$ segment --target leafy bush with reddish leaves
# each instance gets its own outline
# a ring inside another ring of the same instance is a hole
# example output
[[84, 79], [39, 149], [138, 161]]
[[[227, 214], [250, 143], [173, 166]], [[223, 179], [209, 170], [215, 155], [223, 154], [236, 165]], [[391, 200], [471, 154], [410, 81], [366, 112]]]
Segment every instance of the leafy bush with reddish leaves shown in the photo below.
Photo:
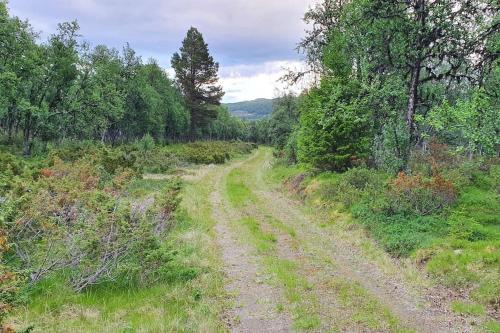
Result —
[[400, 172], [397, 177], [390, 182], [387, 194], [389, 205], [389, 209], [394, 212], [408, 212], [423, 215], [430, 215], [436, 213], [453, 204], [457, 197], [457, 192], [453, 184], [437, 174], [429, 178], [426, 178], [420, 175], [408, 175], [404, 172]]

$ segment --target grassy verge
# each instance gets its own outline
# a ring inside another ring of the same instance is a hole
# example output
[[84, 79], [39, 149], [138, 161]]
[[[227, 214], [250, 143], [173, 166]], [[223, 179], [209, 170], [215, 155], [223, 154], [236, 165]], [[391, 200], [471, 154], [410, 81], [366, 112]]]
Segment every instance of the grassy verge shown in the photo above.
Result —
[[[472, 161], [459, 163], [452, 168], [442, 167], [438, 175], [413, 174], [396, 176], [363, 168], [352, 169], [344, 173], [333, 173], [307, 174], [303, 168], [276, 163], [265, 179], [270, 182], [284, 184], [287, 189], [303, 198], [309, 206], [329, 211], [332, 216], [347, 215], [347, 219], [343, 223], [346, 229], [362, 226], [377, 243], [390, 254], [406, 261], [411, 260], [418, 266], [426, 269], [437, 282], [458, 290], [470, 290], [467, 303], [454, 303], [453, 311], [467, 315], [482, 316], [489, 312], [497, 315], [500, 308], [500, 245], [499, 166], [493, 162]], [[487, 325], [486, 331], [495, 331], [493, 322]]]

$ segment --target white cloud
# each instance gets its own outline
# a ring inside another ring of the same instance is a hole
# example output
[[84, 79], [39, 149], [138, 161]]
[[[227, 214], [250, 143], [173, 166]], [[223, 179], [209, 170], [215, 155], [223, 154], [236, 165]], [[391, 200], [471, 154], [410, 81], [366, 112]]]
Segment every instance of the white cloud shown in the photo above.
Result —
[[247, 100], [252, 100], [258, 98], [269, 98], [276, 97], [277, 93], [281, 91], [286, 91], [290, 90], [298, 93], [303, 87], [299, 86], [290, 87], [287, 83], [281, 82], [280, 78], [286, 73], [288, 69], [298, 70], [304, 66], [300, 61], [273, 61], [255, 65], [242, 65], [223, 67], [220, 72], [220, 81], [226, 93], [223, 100], [225, 102], [235, 102]]

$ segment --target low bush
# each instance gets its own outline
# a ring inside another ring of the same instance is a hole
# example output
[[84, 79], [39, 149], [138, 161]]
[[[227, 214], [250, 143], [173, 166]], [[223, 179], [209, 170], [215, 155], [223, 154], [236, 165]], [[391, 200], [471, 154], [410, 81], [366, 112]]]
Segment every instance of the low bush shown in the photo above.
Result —
[[455, 188], [451, 182], [447, 181], [439, 175], [435, 175], [430, 178], [425, 178], [419, 175], [408, 175], [404, 172], [400, 172], [397, 177], [390, 181], [388, 186], [387, 197], [391, 213], [403, 213], [407, 212], [419, 215], [429, 215], [441, 212], [445, 208], [453, 204], [456, 199], [457, 195]]
[[351, 211], [356, 220], [364, 226], [370, 233], [383, 247], [388, 252], [392, 255], [398, 257], [404, 257], [409, 255], [418, 248], [431, 244], [441, 236], [447, 235], [447, 225], [446, 220], [439, 216], [422, 216], [416, 215], [394, 214], [388, 215], [384, 212], [375, 212], [373, 208], [367, 203], [362, 203], [353, 206]]
[[168, 229], [168, 224], [172, 223], [173, 215], [178, 203], [179, 184], [175, 182], [168, 183], [160, 194], [150, 199], [151, 203], [139, 214], [135, 214], [130, 202], [126, 200], [126, 186], [137, 174], [131, 169], [120, 167], [108, 167], [106, 156], [100, 161], [104, 164], [95, 164], [94, 158], [86, 158], [72, 162], [65, 162], [56, 158], [52, 161], [53, 165], [41, 171], [41, 177], [31, 183], [30, 190], [15, 200], [18, 213], [10, 217], [7, 225], [15, 243], [15, 252], [22, 264], [22, 268], [28, 272], [32, 283], [58, 272], [65, 272], [75, 290], [79, 291], [90, 285], [113, 279], [126, 270], [133, 271], [131, 262], [141, 263], [141, 267], [136, 271], [146, 274], [155, 266], [152, 262], [143, 258], [142, 251], [147, 249], [160, 255], [160, 239]]
[[190, 164], [221, 164], [234, 157], [241, 154], [246, 154], [257, 148], [255, 144], [240, 142], [206, 141], [162, 146], [156, 145], [152, 137], [147, 136], [133, 144], [110, 147], [100, 143], [84, 142], [75, 142], [69, 141], [56, 148], [51, 148], [49, 154], [50, 159], [58, 158], [67, 162], [73, 162], [83, 157], [93, 159], [95, 163], [104, 167], [109, 174], [120, 168], [127, 168], [139, 173], [145, 172], [152, 173], [164, 173], [183, 165]]
[[8, 328], [4, 326], [4, 320], [12, 309], [19, 301], [19, 297], [18, 293], [20, 284], [22, 283], [20, 276], [9, 267], [3, 264], [5, 253], [9, 252], [10, 248], [9, 240], [8, 240], [6, 232], [4, 230], [0, 230], [0, 330], [7, 332]]
[[386, 174], [362, 167], [352, 168], [343, 173], [323, 173], [310, 179], [304, 191], [307, 198], [313, 200], [334, 205], [338, 208], [349, 210], [354, 205], [362, 201], [366, 198], [374, 199], [384, 190], [387, 176]]
[[200, 268], [185, 262], [186, 253], [179, 253], [178, 244], [169, 235], [172, 228], [182, 222], [177, 213], [181, 183], [177, 179], [150, 180], [142, 179], [143, 172], [165, 173], [184, 165], [194, 163], [221, 163], [240, 154], [249, 153], [256, 146], [240, 142], [198, 142], [182, 145], [159, 146], [146, 137], [134, 144], [111, 147], [98, 143], [69, 141], [56, 147], [49, 145], [44, 154], [26, 159], [13, 152], [0, 149], [0, 331], [3, 319], [15, 305], [26, 302], [47, 285], [52, 285], [55, 293], [59, 288], [72, 295], [84, 290], [91, 291], [113, 288], [124, 290], [161, 283], [170, 284], [188, 281], [200, 275]]
[[138, 140], [135, 144], [135, 145], [139, 151], [144, 152], [151, 151], [155, 146], [155, 141], [153, 137], [151, 135], [147, 134], [140, 140]]
[[250, 143], [238, 142], [208, 141], [210, 142], [195, 142], [166, 148], [181, 160], [192, 163], [199, 164], [221, 164], [233, 157], [240, 154], [245, 154], [251, 152], [256, 146]]

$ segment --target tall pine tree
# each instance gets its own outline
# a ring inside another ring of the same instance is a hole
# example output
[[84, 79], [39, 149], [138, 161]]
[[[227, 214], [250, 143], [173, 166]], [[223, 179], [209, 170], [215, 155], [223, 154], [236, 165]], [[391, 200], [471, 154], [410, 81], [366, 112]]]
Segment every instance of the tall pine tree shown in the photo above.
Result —
[[205, 42], [201, 33], [195, 28], [191, 26], [183, 42], [179, 53], [175, 53], [172, 58], [171, 63], [175, 71], [177, 82], [179, 83], [184, 96], [187, 108], [190, 110], [191, 120], [191, 135], [193, 138], [199, 135], [202, 129], [206, 127], [211, 121], [217, 117], [217, 108], [224, 93], [221, 86], [217, 85], [218, 79], [218, 71], [219, 65], [209, 53], [208, 46]]

